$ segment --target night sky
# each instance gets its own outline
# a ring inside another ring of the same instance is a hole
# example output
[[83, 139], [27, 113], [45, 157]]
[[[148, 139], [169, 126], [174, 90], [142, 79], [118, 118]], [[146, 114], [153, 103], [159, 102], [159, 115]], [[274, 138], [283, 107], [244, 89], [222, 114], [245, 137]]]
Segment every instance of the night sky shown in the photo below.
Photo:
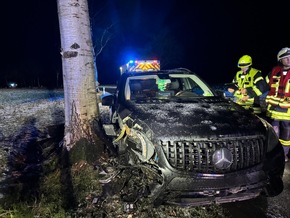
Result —
[[[95, 46], [101, 33], [107, 29], [110, 40], [102, 52], [96, 58], [98, 73], [98, 79], [101, 84], [115, 84], [119, 74], [119, 66], [126, 63], [131, 59], [160, 59], [162, 68], [185, 67], [197, 73], [210, 84], [230, 82], [238, 69], [237, 62], [240, 57], [245, 54], [252, 56], [254, 67], [262, 70], [265, 76], [277, 62], [276, 55], [281, 48], [290, 46], [289, 13], [287, 1], [276, 1], [253, 3], [255, 1], [233, 1], [157, 0], [89, 0], [93, 37]], [[44, 86], [56, 86], [57, 75], [61, 75], [61, 69], [60, 44], [56, 0], [11, 0], [1, 3], [2, 12], [0, 16], [1, 28], [1, 48], [0, 85], [5, 87], [5, 82], [17, 78], [17, 82], [23, 86], [40, 84]]]

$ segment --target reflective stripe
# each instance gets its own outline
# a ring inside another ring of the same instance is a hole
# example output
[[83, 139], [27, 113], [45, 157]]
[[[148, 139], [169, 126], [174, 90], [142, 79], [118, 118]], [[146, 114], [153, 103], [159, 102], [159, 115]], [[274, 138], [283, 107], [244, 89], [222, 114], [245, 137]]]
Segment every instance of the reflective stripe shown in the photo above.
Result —
[[256, 83], [261, 80], [263, 80], [263, 77], [259, 77], [255, 79], [254, 82], [255, 83]]
[[253, 107], [253, 109], [255, 114], [259, 114], [263, 112], [262, 111], [260, 107]]
[[290, 146], [290, 140], [285, 140], [279, 139], [279, 140], [283, 146]]
[[290, 108], [290, 103], [288, 102], [281, 102], [283, 103], [279, 103], [279, 106], [282, 108]]
[[290, 81], [288, 81], [285, 88], [285, 93], [289, 93], [290, 85]]
[[269, 117], [273, 118], [271, 119], [282, 120], [290, 120], [290, 115], [289, 110], [288, 108], [288, 112], [284, 113], [286, 112], [280, 112], [271, 110], [267, 111], [267, 117], [269, 114]]
[[266, 96], [266, 99], [265, 100], [267, 104], [278, 105], [280, 101], [280, 98], [279, 98], [275, 96], [268, 96], [270, 95]]
[[254, 85], [253, 90], [256, 94], [258, 96], [262, 95], [262, 92], [255, 86]]
[[277, 106], [278, 104], [279, 106], [279, 101], [269, 100], [265, 101], [269, 104]]
[[270, 82], [269, 77], [268, 75], [267, 75], [265, 79], [268, 84], [269, 84], [269, 80]]

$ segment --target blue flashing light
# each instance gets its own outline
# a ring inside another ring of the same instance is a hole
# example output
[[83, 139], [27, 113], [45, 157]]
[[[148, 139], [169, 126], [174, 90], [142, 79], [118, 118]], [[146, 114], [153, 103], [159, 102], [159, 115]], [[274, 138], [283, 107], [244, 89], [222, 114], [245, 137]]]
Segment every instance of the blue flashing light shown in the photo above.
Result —
[[131, 60], [124, 65], [120, 67], [120, 71], [122, 75], [123, 73], [127, 72], [141, 72], [152, 71], [156, 71], [160, 70], [160, 64], [159, 60]]

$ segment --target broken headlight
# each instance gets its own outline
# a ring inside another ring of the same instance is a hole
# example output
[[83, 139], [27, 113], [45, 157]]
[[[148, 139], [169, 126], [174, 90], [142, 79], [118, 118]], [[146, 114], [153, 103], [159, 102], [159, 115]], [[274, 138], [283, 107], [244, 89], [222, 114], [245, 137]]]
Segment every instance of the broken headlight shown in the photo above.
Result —
[[141, 161], [147, 161], [153, 156], [154, 152], [154, 147], [152, 143], [145, 134], [138, 130], [132, 128], [130, 132], [130, 137], [134, 138], [134, 139], [136, 146], [137, 149], [132, 149], [132, 150], [138, 157]]

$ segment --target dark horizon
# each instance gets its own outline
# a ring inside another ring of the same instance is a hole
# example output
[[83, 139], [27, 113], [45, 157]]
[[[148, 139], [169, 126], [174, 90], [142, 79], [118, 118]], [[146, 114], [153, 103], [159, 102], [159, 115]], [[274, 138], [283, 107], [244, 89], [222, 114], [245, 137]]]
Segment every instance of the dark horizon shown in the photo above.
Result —
[[[240, 2], [200, 2], [169, 0], [152, 1], [148, 0], [129, 0], [125, 2], [120, 0], [100, 1], [89, 0], [90, 12], [92, 24], [93, 39], [106, 28], [112, 24], [110, 29], [111, 39], [100, 55], [96, 57], [99, 84], [115, 84], [119, 74], [119, 67], [131, 59], [142, 59], [146, 57], [160, 59], [161, 65], [165, 64], [165, 68], [184, 67], [196, 72], [209, 84], [231, 82], [237, 70], [237, 61], [242, 55], [247, 54], [253, 58], [253, 67], [262, 70], [264, 76], [277, 64], [276, 55], [281, 48], [290, 46], [288, 35], [284, 33], [288, 14], [282, 11], [287, 1], [275, 1], [275, 3], [256, 3], [244, 1]], [[3, 3], [5, 12], [1, 14], [1, 25], [3, 29], [1, 37], [3, 51], [0, 77], [1, 81], [0, 86], [4, 88], [7, 79], [16, 80], [25, 87], [31, 84], [51, 87], [60, 85], [62, 75], [59, 32], [56, 1], [48, 1], [30, 0], [29, 2], [17, 1]]]

